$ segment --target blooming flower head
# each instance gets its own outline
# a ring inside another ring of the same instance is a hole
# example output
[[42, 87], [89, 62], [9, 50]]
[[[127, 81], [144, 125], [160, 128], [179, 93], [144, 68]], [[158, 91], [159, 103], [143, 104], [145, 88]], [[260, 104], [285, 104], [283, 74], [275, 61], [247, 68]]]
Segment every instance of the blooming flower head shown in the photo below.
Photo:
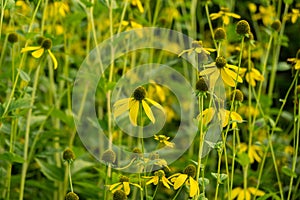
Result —
[[239, 151], [240, 153], [245, 152], [248, 150], [248, 155], [250, 160], [250, 163], [254, 163], [254, 161], [261, 162], [261, 156], [263, 155], [263, 151], [261, 146], [255, 144], [251, 145], [249, 149], [248, 149], [248, 145], [244, 143], [241, 143], [239, 146]]
[[196, 167], [193, 165], [188, 165], [184, 170], [184, 172], [182, 173], [177, 173], [169, 177], [169, 178], [174, 184], [174, 189], [176, 190], [183, 186], [183, 184], [186, 184], [188, 187], [189, 185], [189, 196], [192, 197], [199, 193], [199, 187], [198, 183], [194, 178], [196, 174]]
[[154, 171], [154, 176], [145, 176], [142, 178], [151, 179], [146, 182], [146, 185], [148, 185], [152, 183], [155, 185], [157, 185], [160, 181], [166, 188], [170, 189], [170, 185], [172, 185], [172, 184], [165, 176], [165, 172], [163, 170], [159, 170], [155, 172]]
[[237, 200], [250, 200], [251, 198], [251, 194], [257, 196], [262, 196], [266, 193], [264, 191], [257, 189], [253, 187], [249, 187], [246, 189], [246, 193], [245, 190], [243, 188], [239, 187], [232, 189], [231, 200], [232, 198], [232, 200], [237, 198]]
[[129, 110], [129, 116], [131, 123], [135, 126], [137, 126], [137, 121], [138, 115], [140, 111], [141, 106], [145, 113], [152, 123], [155, 123], [155, 118], [151, 109], [148, 103], [152, 104], [155, 107], [164, 112], [164, 110], [162, 106], [155, 101], [146, 97], [146, 90], [142, 87], [137, 87], [133, 93], [132, 97], [119, 100], [114, 105], [114, 116], [117, 117], [124, 113], [125, 111]]
[[229, 12], [229, 9], [224, 7], [221, 7], [221, 9], [218, 13], [214, 13], [210, 14], [210, 16], [211, 20], [215, 20], [219, 18], [222, 18], [224, 24], [227, 25], [228, 25], [230, 21], [230, 17], [237, 18], [235, 19], [239, 19], [241, 18], [240, 15], [233, 13]]
[[142, 189], [141, 186], [135, 183], [133, 183], [129, 182], [129, 178], [126, 176], [120, 176], [119, 182], [116, 183], [111, 185], [109, 189], [112, 193], [114, 193], [119, 190], [123, 189], [126, 195], [129, 195], [130, 193], [130, 185], [132, 185], [139, 188], [140, 189]]
[[35, 58], [39, 58], [43, 55], [45, 51], [47, 51], [51, 58], [54, 66], [54, 69], [57, 69], [58, 64], [56, 59], [52, 52], [51, 53], [52, 41], [50, 39], [46, 38], [47, 39], [42, 39], [41, 44], [40, 46], [33, 46], [25, 47], [21, 49], [21, 53], [23, 53], [29, 51], [34, 51], [30, 54]]
[[276, 14], [275, 9], [273, 5], [271, 5], [267, 7], [261, 6], [260, 4], [259, 9], [259, 13], [253, 15], [253, 19], [256, 20], [260, 20], [260, 18], [265, 26], [269, 25], [274, 21]]
[[179, 57], [183, 55], [184, 53], [188, 53], [189, 56], [192, 52], [195, 52], [199, 54], [204, 54], [208, 56], [209, 54], [210, 56], [210, 52], [214, 52], [217, 50], [212, 48], [207, 48], [203, 47], [203, 44], [201, 40], [199, 41], [193, 41], [192, 44], [192, 48], [182, 51], [178, 56]]
[[242, 83], [243, 81], [241, 77], [234, 71], [238, 71], [238, 67], [227, 63], [226, 59], [222, 56], [220, 56], [216, 58], [215, 62], [205, 65], [205, 69], [199, 73], [200, 76], [204, 76], [208, 75], [209, 77], [209, 85], [212, 89], [214, 87], [219, 77], [221, 77], [225, 84], [231, 87], [233, 87], [236, 85], [236, 81]]
[[300, 68], [300, 48], [297, 52], [296, 57], [294, 58], [288, 58], [287, 61], [292, 63], [293, 67], [294, 65], [295, 70], [299, 70]]
[[144, 9], [142, 4], [140, 0], [131, 0], [131, 5], [133, 6], [137, 6], [138, 10], [141, 12], [139, 13], [144, 13]]
[[[247, 68], [241, 68], [240, 70], [240, 74], [243, 78], [245, 76], [246, 81], [252, 86], [255, 87], [256, 85], [256, 81], [264, 81], [264, 76], [259, 72], [260, 71], [254, 68], [254, 65], [251, 61], [250, 66], [247, 66]], [[244, 63], [248, 65], [248, 62]]]
[[173, 148], [175, 144], [172, 142], [167, 141], [171, 138], [164, 135], [154, 135], [154, 139], [160, 142], [161, 143], [162, 143], [169, 147]]
[[300, 18], [300, 10], [298, 9], [292, 9], [292, 12], [288, 14], [288, 17], [290, 17], [291, 21], [293, 24], [296, 23], [297, 19]]

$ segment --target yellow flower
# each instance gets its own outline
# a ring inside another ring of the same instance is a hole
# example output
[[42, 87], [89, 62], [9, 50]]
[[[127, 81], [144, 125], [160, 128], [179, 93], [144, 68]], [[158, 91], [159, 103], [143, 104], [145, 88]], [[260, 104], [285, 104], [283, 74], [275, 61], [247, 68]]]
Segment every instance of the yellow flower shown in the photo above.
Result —
[[232, 17], [238, 19], [242, 18], [240, 16], [240, 15], [233, 13], [229, 12], [229, 9], [224, 7], [221, 7], [221, 9], [218, 13], [214, 13], [210, 14], [210, 16], [211, 20], [215, 20], [219, 18], [222, 18], [224, 24], [227, 25], [229, 24], [230, 20], [229, 16], [230, 17]]
[[204, 54], [206, 56], [210, 55], [210, 52], [214, 52], [217, 50], [212, 48], [207, 48], [203, 47], [202, 41], [194, 41], [193, 40], [192, 45], [193, 48], [188, 49], [181, 52], [178, 56], [179, 57], [183, 55], [184, 53], [188, 53], [189, 56], [192, 52], [196, 52], [198, 54]]
[[296, 70], [300, 69], [300, 48], [297, 52], [296, 57], [294, 58], [288, 58], [287, 61], [290, 62], [291, 62], [295, 69]]
[[131, 0], [131, 5], [133, 6], [137, 6], [137, 7], [140, 12], [140, 13], [144, 13], [144, 9], [140, 0]]
[[256, 69], [255, 70], [254, 65], [251, 61], [251, 64], [250, 69], [245, 68], [241, 68], [240, 70], [240, 74], [241, 76], [245, 76], [246, 81], [252, 86], [255, 87], [256, 85], [256, 81], [263, 81], [264, 79], [264, 78], [260, 72]]
[[136, 187], [137, 187], [142, 190], [141, 186], [135, 183], [133, 183], [129, 182], [129, 178], [125, 176], [121, 176], [119, 180], [120, 181], [116, 183], [111, 185], [109, 189], [113, 194], [115, 191], [123, 189], [126, 195], [129, 195], [130, 193], [130, 185], [132, 185]]
[[237, 200], [250, 200], [251, 198], [251, 194], [257, 196], [261, 196], [265, 195], [265, 192], [261, 190], [257, 189], [253, 187], [249, 187], [246, 189], [246, 193], [241, 187], [237, 187], [232, 190], [231, 199], [233, 199], [237, 198]]
[[122, 26], [125, 27], [125, 30], [137, 29], [142, 28], [144, 27], [140, 24], [132, 20], [126, 21], [127, 20], [123, 20], [121, 23]]
[[56, 1], [54, 2], [49, 4], [47, 9], [46, 10], [46, 16], [50, 18], [53, 18], [59, 16], [64, 17], [70, 12], [70, 8], [68, 4], [62, 1]]
[[171, 138], [164, 135], [154, 135], [154, 139], [160, 142], [161, 143], [163, 143], [167, 146], [173, 148], [175, 144], [172, 142], [167, 141]]
[[274, 20], [276, 16], [276, 14], [274, 6], [270, 5], [272, 6], [265, 7], [263, 6], [259, 6], [259, 13], [253, 15], [253, 19], [256, 20], [257, 20], [261, 19], [264, 25], [270, 25]]
[[[251, 144], [249, 151], [248, 149], [248, 154], [250, 161], [250, 163], [254, 163], [254, 161], [261, 162], [261, 157], [263, 154], [263, 152], [262, 147], [254, 144], [252, 146]], [[240, 153], [245, 152], [247, 151], [248, 147], [248, 145], [244, 143], [241, 143], [239, 146], [239, 151]]]
[[[236, 112], [234, 111], [231, 112], [223, 108], [221, 108], [217, 111], [216, 109], [212, 107], [211, 107], [209, 108], [208, 108], [203, 111], [201, 117], [202, 115], [203, 124], [207, 126], [209, 122], [211, 122], [216, 113], [217, 112], [218, 112], [218, 118], [220, 122], [221, 120], [222, 126], [222, 127], [226, 127], [228, 125], [229, 121], [229, 118], [232, 122], [232, 127], [235, 128], [237, 127], [237, 123], [242, 123], [243, 121], [242, 117]], [[229, 116], [230, 114], [230, 118]]]
[[236, 81], [242, 83], [243, 81], [241, 77], [235, 72], [230, 69], [232, 69], [236, 71], [238, 70], [238, 67], [233, 65], [227, 64], [226, 60], [224, 57], [220, 56], [216, 58], [216, 61], [207, 65], [205, 65], [206, 68], [198, 74], [201, 76], [204, 76], [209, 75], [209, 85], [212, 89], [219, 78], [220, 77], [221, 77], [225, 84], [231, 87], [233, 87], [236, 85]]
[[146, 92], [144, 88], [142, 87], [138, 87], [134, 92], [132, 97], [128, 98], [122, 99], [116, 102], [113, 107], [114, 107], [114, 116], [117, 117], [124, 113], [125, 111], [129, 110], [129, 116], [131, 123], [135, 126], [137, 126], [137, 120], [140, 108], [140, 104], [145, 113], [152, 123], [155, 123], [155, 119], [152, 111], [148, 103], [152, 104], [154, 106], [163, 112], [164, 112], [164, 110], [162, 106], [153, 100], [145, 97], [146, 96]]
[[44, 54], [45, 50], [48, 52], [53, 62], [54, 68], [55, 69], [57, 69], [58, 64], [56, 59], [52, 52], [51, 53], [52, 41], [49, 39], [43, 39], [40, 46], [32, 46], [26, 47], [21, 49], [21, 53], [23, 53], [29, 51], [34, 51], [30, 54], [35, 58], [39, 58]]
[[194, 197], [197, 194], [199, 194], [199, 187], [198, 183], [194, 178], [196, 174], [196, 167], [193, 165], [188, 165], [185, 169], [183, 173], [177, 173], [169, 177], [169, 178], [174, 184], [174, 189], [176, 190], [183, 186], [183, 184], [187, 184], [185, 185], [189, 186], [189, 195], [190, 197]]
[[148, 185], [152, 183], [155, 185], [156, 185], [160, 182], [159, 181], [163, 183], [163, 184], [166, 188], [170, 189], [170, 185], [172, 185], [172, 184], [165, 176], [165, 172], [163, 170], [159, 170], [155, 172], [154, 171], [154, 176], [144, 176], [143, 178], [151, 179], [146, 182], [146, 185]]

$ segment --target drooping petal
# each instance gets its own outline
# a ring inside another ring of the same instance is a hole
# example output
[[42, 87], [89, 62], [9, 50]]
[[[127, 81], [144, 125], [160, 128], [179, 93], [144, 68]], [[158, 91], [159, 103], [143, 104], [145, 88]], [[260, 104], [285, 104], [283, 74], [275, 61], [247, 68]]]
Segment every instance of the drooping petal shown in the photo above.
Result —
[[164, 109], [160, 104], [153, 100], [148, 98], [145, 98], [146, 102], [147, 101], [157, 108], [163, 112], [164, 112]]
[[56, 70], [58, 66], [58, 63], [56, 58], [50, 50], [48, 50], [48, 52], [53, 62], [54, 70]]
[[130, 189], [129, 182], [125, 181], [124, 183], [123, 181], [124, 191], [127, 196], [128, 195], [130, 194]]
[[166, 188], [170, 189], [170, 186], [168, 186], [172, 184], [171, 183], [164, 175], [161, 180], [163, 184]]
[[38, 58], [39, 58], [43, 55], [44, 51], [44, 48], [41, 48], [31, 53], [33, 57]]
[[236, 80], [237, 77], [237, 83], [238, 82], [242, 83], [243, 81], [243, 80], [239, 75], [237, 76], [237, 73], [225, 67], [224, 70], [225, 68], [226, 73], [230, 75], [233, 79], [234, 80]]
[[147, 116], [153, 124], [154, 122], [155, 124], [155, 119], [153, 113], [151, 109], [145, 100], [142, 100], [142, 105], [145, 112]]
[[132, 106], [131, 104], [129, 110], [130, 108], [130, 110], [129, 114], [131, 123], [135, 126], [137, 126], [137, 120], [139, 109], [139, 101], [135, 100], [133, 101], [132, 102]]
[[199, 191], [198, 182], [195, 180], [190, 176], [189, 179], [190, 187], [190, 191], [189, 193], [190, 197], [194, 197], [198, 192]]
[[231, 191], [231, 200], [236, 198], [242, 191], [243, 190], [239, 187], [235, 188]]
[[237, 123], [242, 123], [243, 121], [242, 117], [236, 112], [232, 111], [231, 114], [231, 116], [230, 116], [232, 120], [239, 122]]
[[208, 125], [208, 124], [212, 119], [215, 113], [215, 109], [211, 107], [207, 109], [206, 109], [202, 112], [203, 122], [204, 125]]
[[249, 187], [248, 189], [252, 195], [261, 196], [265, 195], [265, 192], [261, 190], [257, 189], [253, 187]]
[[114, 107], [114, 111], [113, 113], [115, 118], [119, 116], [125, 112], [125, 111], [129, 110], [129, 98], [125, 98], [127, 99], [123, 99], [116, 102], [113, 107]]
[[27, 52], [28, 51], [32, 51], [42, 48], [41, 46], [28, 46], [30, 47], [26, 47], [21, 49], [21, 53]]
[[175, 183], [174, 184], [174, 189], [176, 190], [182, 186], [185, 182], [188, 177], [188, 175], [186, 174], [180, 174], [176, 179]]
[[215, 67], [210, 67], [212, 68], [207, 68], [200, 72], [199, 75], [201, 76], [208, 75], [213, 73], [218, 69]]
[[[233, 87], [235, 86], [235, 82], [233, 78], [227, 73], [226, 68], [222, 68], [224, 69], [221, 69], [221, 73], [222, 79], [226, 85], [231, 86], [229, 87]], [[230, 70], [228, 69], [227, 69], [228, 71]]]
[[237, 14], [228, 12], [224, 14], [226, 14], [226, 15], [237, 19], [241, 18], [241, 16]]
[[118, 186], [122, 184], [119, 182], [116, 183], [111, 185], [109, 189], [111, 191], [113, 190]]
[[247, 73], [245, 77], [247, 82], [252, 86], [255, 87], [256, 85], [256, 83], [254, 79], [252, 78], [251, 73]]
[[223, 23], [226, 25], [228, 25], [230, 21], [229, 17], [226, 15], [225, 15], [221, 18], [223, 19]]

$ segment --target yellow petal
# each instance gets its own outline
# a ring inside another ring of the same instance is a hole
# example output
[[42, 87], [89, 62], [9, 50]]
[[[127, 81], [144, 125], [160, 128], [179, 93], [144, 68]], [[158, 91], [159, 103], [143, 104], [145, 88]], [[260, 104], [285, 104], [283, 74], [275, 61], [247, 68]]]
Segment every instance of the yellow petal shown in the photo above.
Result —
[[55, 57], [51, 51], [49, 49], [48, 52], [53, 62], [54, 68], [54, 70], [56, 70], [58, 66], [58, 63]]
[[245, 200], [245, 194], [244, 190], [241, 190], [241, 191], [238, 196], [237, 200]]
[[129, 182], [125, 181], [127, 182], [123, 182], [124, 190], [125, 194], [128, 195], [130, 194], [130, 189]]
[[215, 67], [211, 67], [213, 68], [207, 68], [200, 72], [199, 75], [201, 76], [208, 75], [213, 73], [218, 69]]
[[41, 46], [32, 46], [30, 47], [26, 47], [21, 49], [21, 53], [25, 53], [24, 52], [36, 50], [41, 48]]
[[258, 196], [262, 196], [265, 195], [265, 192], [261, 190], [257, 189], [253, 187], [249, 187], [248, 189], [252, 195]]
[[187, 174], [180, 174], [176, 179], [176, 180], [174, 184], [174, 189], [176, 190], [182, 186], [185, 182], [188, 176]]
[[163, 112], [164, 112], [164, 109], [160, 104], [153, 100], [148, 98], [145, 98], [146, 102], [147, 101], [157, 108]]
[[[125, 112], [125, 111], [129, 110], [129, 99], [127, 98], [128, 99], [124, 99], [117, 101], [114, 105], [114, 116], [115, 118], [119, 116]], [[124, 104], [121, 104], [122, 103]], [[117, 105], [119, 106], [116, 106]]]
[[162, 180], [163, 185], [169, 189], [170, 189], [169, 183], [171, 185], [170, 181], [165, 177], [163, 175], [161, 182]]
[[211, 107], [207, 109], [205, 109], [202, 113], [203, 119], [203, 123], [204, 125], [208, 125], [208, 124], [212, 119], [215, 113], [215, 110]]
[[135, 126], [137, 126], [137, 120], [139, 109], [139, 101], [135, 100], [132, 103], [132, 104], [129, 109], [130, 109], [130, 113], [129, 114], [131, 123]]
[[144, 9], [142, 5], [140, 0], [137, 0], [137, 6], [140, 12], [143, 13], [144, 13]]
[[122, 183], [118, 182], [116, 183], [111, 185], [109, 189], [111, 191], [121, 184]]
[[226, 15], [222, 17], [223, 21], [224, 24], [227, 25], [229, 24], [230, 20], [228, 16]]
[[226, 13], [226, 15], [237, 19], [241, 18], [241, 16], [237, 14], [233, 13]]
[[231, 86], [229, 87], [233, 87], [235, 86], [235, 82], [233, 78], [226, 72], [231, 70], [224, 68], [222, 70], [221, 68], [221, 73], [222, 79], [226, 85]]
[[231, 199], [235, 199], [241, 192], [242, 190], [239, 186], [238, 188], [234, 188], [231, 192]]
[[214, 20], [222, 16], [218, 13], [213, 13], [211, 14], [210, 15], [211, 20]]
[[39, 58], [43, 55], [44, 51], [44, 48], [41, 48], [31, 53], [33, 57], [38, 58]]
[[244, 122], [243, 121], [242, 117], [236, 112], [232, 111], [231, 114], [231, 119], [240, 123]]
[[147, 116], [151, 121], [153, 123], [155, 123], [155, 119], [151, 109], [148, 104], [147, 104], [145, 100], [142, 100], [142, 105], [145, 112]]
[[247, 73], [245, 77], [246, 81], [252, 86], [255, 87], [256, 85], [256, 83], [254, 79], [252, 78], [251, 73]]
[[117, 107], [123, 105], [124, 104], [128, 104], [129, 107], [129, 101], [134, 98], [126, 98], [124, 99], [119, 100], [114, 103], [113, 107]]
[[198, 182], [195, 180], [190, 176], [189, 178], [190, 186], [190, 191], [189, 193], [190, 197], [194, 197], [198, 192], [199, 191]]
[[232, 80], [236, 80], [237, 77], [237, 81], [238, 82], [242, 83], [243, 81], [241, 77], [239, 75], [237, 76], [237, 73], [227, 68], [224, 68], [227, 74], [228, 74], [234, 79]]

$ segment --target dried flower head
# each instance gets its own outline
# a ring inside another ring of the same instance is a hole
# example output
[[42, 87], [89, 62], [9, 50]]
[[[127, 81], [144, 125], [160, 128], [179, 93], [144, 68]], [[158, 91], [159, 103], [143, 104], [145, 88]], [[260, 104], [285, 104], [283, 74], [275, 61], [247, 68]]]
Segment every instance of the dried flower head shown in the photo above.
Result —
[[204, 77], [200, 77], [198, 81], [196, 83], [196, 90], [198, 90], [200, 92], [206, 92], [208, 91], [208, 87], [207, 82]]
[[114, 192], [113, 195], [113, 200], [126, 200], [127, 198], [127, 197], [124, 191], [120, 190], [118, 190]]
[[185, 168], [183, 173], [189, 175], [187, 176], [195, 177], [196, 173], [196, 169], [195, 165], [189, 164], [191, 165], [189, 165]]
[[237, 101], [242, 102], [244, 98], [244, 96], [242, 92], [238, 89], [237, 89], [231, 93], [231, 101], [233, 98], [234, 92], [235, 94], [235, 99], [233, 100]]

